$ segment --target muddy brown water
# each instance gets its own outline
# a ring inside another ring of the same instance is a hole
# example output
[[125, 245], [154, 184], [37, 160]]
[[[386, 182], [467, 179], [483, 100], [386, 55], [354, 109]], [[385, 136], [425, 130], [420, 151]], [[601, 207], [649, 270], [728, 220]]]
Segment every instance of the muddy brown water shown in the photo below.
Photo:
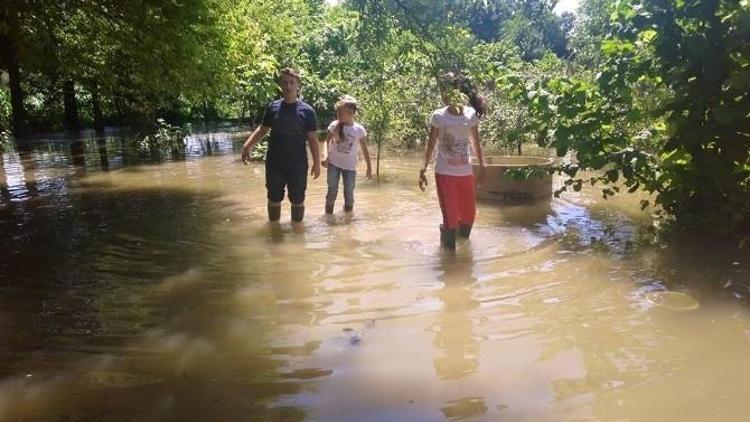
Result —
[[682, 244], [664, 248], [644, 246], [638, 241], [648, 218], [632, 195], [605, 201], [592, 189], [531, 205], [501, 205], [481, 201], [471, 241], [459, 244], [455, 257], [439, 252], [439, 211], [433, 182], [424, 194], [416, 186], [419, 155], [384, 157], [381, 182], [357, 180], [355, 213], [344, 215], [341, 194], [333, 217], [323, 215], [324, 177], [309, 183], [305, 225], [291, 226], [286, 204], [280, 226], [266, 223], [263, 166], [238, 164], [239, 137], [222, 132], [192, 137], [185, 157], [142, 157], [127, 148], [116, 134], [97, 140], [45, 142], [2, 153], [0, 174], [0, 421], [124, 420], [283, 420], [430, 421], [434, 420], [581, 421], [741, 421], [750, 418], [745, 400], [750, 396], [750, 261], [747, 254], [708, 244]]

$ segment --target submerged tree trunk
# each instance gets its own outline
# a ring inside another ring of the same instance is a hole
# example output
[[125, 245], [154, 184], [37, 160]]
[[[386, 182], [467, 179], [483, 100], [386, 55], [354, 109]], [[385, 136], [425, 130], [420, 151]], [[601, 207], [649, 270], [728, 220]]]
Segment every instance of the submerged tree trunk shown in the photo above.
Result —
[[71, 80], [66, 80], [63, 85], [64, 107], [64, 125], [67, 130], [75, 131], [80, 129], [80, 126], [78, 116], [78, 106], [75, 94], [75, 83]]

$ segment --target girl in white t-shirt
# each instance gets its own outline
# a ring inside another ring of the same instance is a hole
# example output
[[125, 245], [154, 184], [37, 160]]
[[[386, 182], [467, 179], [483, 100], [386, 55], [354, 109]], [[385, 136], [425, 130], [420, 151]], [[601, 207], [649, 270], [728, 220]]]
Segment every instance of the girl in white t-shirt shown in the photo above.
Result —
[[[455, 250], [456, 234], [464, 238], [468, 238], [476, 215], [475, 182], [483, 180], [484, 174], [484, 163], [478, 129], [478, 121], [486, 109], [486, 102], [467, 79], [448, 73], [440, 78], [439, 83], [444, 107], [433, 111], [430, 122], [430, 132], [423, 165], [419, 175], [419, 185], [422, 191], [427, 184], [426, 171], [437, 143], [437, 151], [434, 170], [438, 197], [443, 217], [443, 223], [440, 227], [441, 235], [441, 245], [446, 249]], [[475, 181], [470, 158], [470, 145], [480, 166], [480, 170]], [[471, 106], [465, 105], [468, 96]]]
[[326, 142], [327, 148], [327, 157], [322, 163], [327, 169], [327, 179], [328, 189], [326, 197], [325, 210], [326, 214], [332, 214], [338, 191], [339, 179], [343, 178], [344, 190], [344, 211], [349, 213], [353, 210], [358, 151], [360, 146], [366, 162], [366, 179], [371, 179], [371, 163], [367, 143], [367, 133], [363, 126], [353, 120], [358, 110], [358, 103], [354, 97], [345, 94], [336, 104], [337, 119], [329, 125]]

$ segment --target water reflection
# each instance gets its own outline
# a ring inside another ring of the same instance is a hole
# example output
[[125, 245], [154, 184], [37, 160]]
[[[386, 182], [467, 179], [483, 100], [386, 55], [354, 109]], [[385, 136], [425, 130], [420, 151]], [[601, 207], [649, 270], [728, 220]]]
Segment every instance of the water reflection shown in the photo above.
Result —
[[97, 154], [98, 152], [101, 167], [103, 171], [109, 170], [109, 161], [108, 157], [107, 144], [106, 140], [102, 139], [98, 139], [97, 141]]
[[[136, 420], [197, 419], [233, 420], [243, 413], [300, 419], [303, 413], [293, 408], [267, 409], [264, 401], [275, 396], [300, 392], [297, 385], [276, 375], [281, 363], [258, 352], [268, 341], [266, 322], [253, 319], [257, 309], [234, 308], [226, 306], [236, 284], [247, 277], [242, 265], [218, 253], [222, 244], [232, 236], [215, 230], [215, 225], [226, 220], [222, 210], [227, 207], [217, 197], [160, 189], [121, 190], [105, 184], [95, 184], [76, 194], [72, 209], [64, 211], [39, 205], [30, 208], [33, 227], [44, 227], [51, 218], [60, 223], [52, 232], [35, 231], [26, 247], [5, 239], [0, 242], [0, 254], [14, 256], [12, 267], [3, 266], [3, 279], [12, 283], [0, 300], [3, 318], [0, 375], [0, 419], [105, 419], [115, 415], [129, 415]], [[276, 284], [279, 301], [291, 294], [308, 294]], [[16, 232], [11, 220], [2, 219], [4, 232]], [[78, 392], [79, 401], [67, 400], [69, 390]], [[38, 246], [52, 242], [47, 249]]]
[[550, 220], [555, 218], [555, 212], [550, 201], [541, 201], [535, 204], [517, 204], [483, 200], [478, 202], [478, 206], [484, 209], [492, 209], [497, 211], [488, 214], [486, 224], [503, 225], [519, 226], [534, 229], [546, 226]]
[[[86, 164], [85, 147], [85, 143], [80, 140], [69, 143], [70, 148], [70, 152], [72, 159], [72, 163], [74, 167], [81, 167], [85, 169]], [[81, 176], [83, 173], [77, 173], [76, 176]]]
[[448, 380], [462, 378], [476, 372], [478, 365], [479, 345], [473, 329], [474, 321], [473, 311], [479, 307], [480, 302], [473, 297], [471, 288], [477, 281], [473, 274], [473, 256], [470, 246], [462, 244], [463, 250], [459, 251], [459, 255], [443, 254], [438, 268], [441, 273], [438, 278], [444, 287], [434, 294], [442, 301], [443, 307], [434, 327], [435, 333], [434, 346], [444, 353], [434, 359], [434, 364], [437, 375], [442, 379]]
[[465, 397], [460, 399], [454, 400], [447, 403], [440, 410], [448, 420], [460, 420], [472, 417], [477, 417], [485, 414], [488, 409], [485, 403], [481, 397]]
[[[419, 156], [383, 159], [384, 181], [358, 185], [358, 206], [353, 215], [323, 216], [324, 180], [310, 181], [308, 213], [303, 226], [266, 223], [262, 165], [239, 166], [236, 159], [241, 136], [218, 132], [189, 138], [184, 158], [163, 162], [129, 149], [128, 135], [109, 132], [74, 145], [58, 140], [3, 153], [0, 168], [0, 365], [0, 420], [443, 420], [742, 420], [750, 384], [740, 375], [748, 371], [750, 258], [705, 242], [691, 241], [666, 250], [628, 245], [638, 235], [638, 203], [601, 202], [599, 193], [585, 191], [540, 205], [504, 206], [481, 202], [472, 241], [462, 244], [456, 256], [440, 256], [436, 231], [440, 216], [433, 188], [424, 193], [414, 188], [413, 175]], [[680, 310], [652, 299], [656, 293], [665, 297], [687, 294], [699, 305]]]

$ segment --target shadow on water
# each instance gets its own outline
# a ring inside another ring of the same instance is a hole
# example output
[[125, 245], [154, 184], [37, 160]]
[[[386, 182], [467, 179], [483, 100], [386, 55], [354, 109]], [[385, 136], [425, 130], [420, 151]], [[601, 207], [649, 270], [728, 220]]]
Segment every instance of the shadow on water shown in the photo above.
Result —
[[750, 251], [737, 248], [732, 241], [714, 241], [706, 239], [683, 239], [672, 241], [666, 247], [645, 249], [637, 257], [641, 267], [639, 273], [642, 279], [657, 283], [655, 291], [686, 291], [700, 302], [725, 301], [738, 302], [750, 306]]
[[[0, 209], [0, 230], [9, 235], [0, 238], [0, 254], [3, 258], [0, 269], [6, 310], [16, 308], [25, 310], [17, 313], [33, 320], [18, 321], [14, 331], [23, 338], [22, 342], [29, 350], [40, 347], [55, 335], [71, 336], [103, 333], [105, 329], [98, 320], [100, 310], [94, 307], [98, 294], [111, 295], [124, 288], [135, 288], [184, 271], [201, 263], [201, 258], [212, 252], [212, 246], [202, 244], [212, 224], [218, 218], [216, 210], [210, 209], [212, 198], [196, 196], [184, 193], [142, 189], [136, 190], [110, 191], [103, 187], [88, 187], [82, 193], [71, 192], [65, 198], [65, 202], [59, 206], [44, 198], [32, 198], [23, 204], [24, 221], [15, 218], [19, 210], [16, 201]], [[14, 341], [2, 341], [4, 349]]]
[[[107, 156], [106, 145], [93, 150], [71, 145], [70, 154], [39, 161], [32, 151], [20, 151], [17, 163], [0, 168], [0, 233], [0, 356], [0, 420], [231, 420], [251, 415], [262, 420], [300, 420], [304, 413], [292, 407], [267, 407], [275, 396], [299, 392], [296, 382], [278, 376], [280, 362], [268, 356], [270, 322], [258, 320], [248, 309], [230, 307], [238, 286], [254, 283], [253, 265], [240, 265], [224, 250], [235, 244], [220, 227], [229, 218], [231, 205], [217, 195], [191, 189], [128, 187], [103, 182], [91, 183], [82, 178], [93, 158]], [[55, 168], [55, 160], [71, 161], [72, 167]]]

